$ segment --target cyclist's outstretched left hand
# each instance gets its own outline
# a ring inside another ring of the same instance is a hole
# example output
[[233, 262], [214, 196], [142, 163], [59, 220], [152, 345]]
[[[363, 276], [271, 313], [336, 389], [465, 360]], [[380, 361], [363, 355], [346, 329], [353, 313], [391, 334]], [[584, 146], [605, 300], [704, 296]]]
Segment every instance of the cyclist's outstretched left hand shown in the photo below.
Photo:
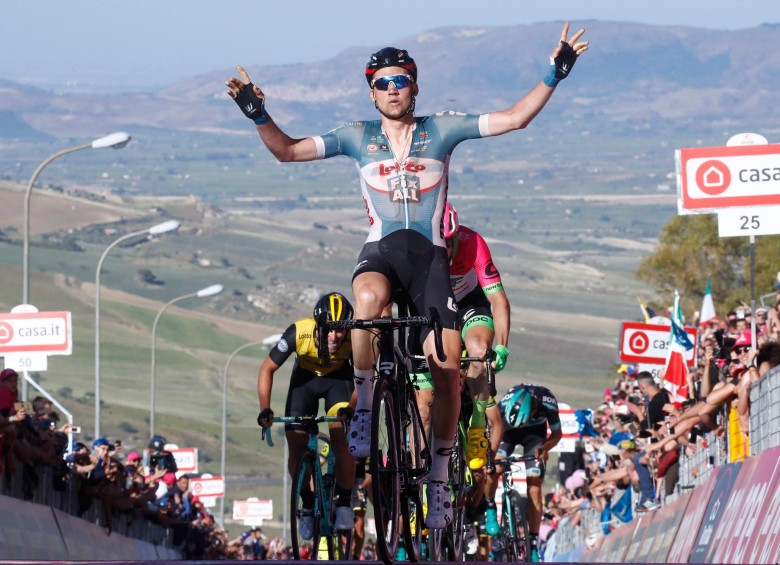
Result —
[[550, 59], [551, 63], [551, 67], [547, 77], [545, 77], [545, 83], [549, 86], [555, 86], [559, 81], [564, 79], [568, 76], [578, 57], [580, 55], [588, 49], [589, 42], [579, 40], [585, 32], [585, 28], [581, 28], [570, 38], [568, 38], [570, 24], [566, 21], [559, 42], [551, 54]]

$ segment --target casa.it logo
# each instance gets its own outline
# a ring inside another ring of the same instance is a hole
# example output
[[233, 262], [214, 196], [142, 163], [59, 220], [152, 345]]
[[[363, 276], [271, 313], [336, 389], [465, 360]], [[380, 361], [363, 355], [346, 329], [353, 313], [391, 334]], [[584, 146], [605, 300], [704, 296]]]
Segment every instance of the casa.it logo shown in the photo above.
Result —
[[720, 161], [716, 160], [708, 160], [701, 164], [696, 171], [696, 184], [701, 191], [711, 196], [716, 196], [721, 194], [726, 191], [731, 182], [731, 173], [728, 167]]

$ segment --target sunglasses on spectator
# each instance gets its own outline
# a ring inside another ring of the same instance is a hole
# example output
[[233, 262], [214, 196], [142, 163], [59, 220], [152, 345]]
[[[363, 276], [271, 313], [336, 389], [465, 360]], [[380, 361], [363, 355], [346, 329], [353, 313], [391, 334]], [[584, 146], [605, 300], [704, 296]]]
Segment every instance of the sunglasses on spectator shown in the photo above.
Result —
[[739, 347], [734, 350], [738, 356], [748, 352], [750, 349], [750, 347]]
[[399, 90], [408, 87], [412, 85], [413, 81], [412, 77], [409, 75], [402, 75], [392, 75], [378, 78], [373, 80], [372, 86], [378, 90], [383, 91], [387, 91], [391, 83], [394, 84], [395, 88]]

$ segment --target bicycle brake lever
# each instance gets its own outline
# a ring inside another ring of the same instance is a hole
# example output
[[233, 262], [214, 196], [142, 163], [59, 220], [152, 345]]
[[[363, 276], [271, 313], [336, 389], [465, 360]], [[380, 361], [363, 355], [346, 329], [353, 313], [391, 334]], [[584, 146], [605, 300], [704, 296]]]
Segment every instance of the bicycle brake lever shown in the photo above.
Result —
[[270, 433], [265, 433], [267, 432], [267, 428], [262, 428], [261, 434], [261, 438], [266, 440], [266, 442], [269, 446], [273, 447], [274, 446], [271, 435]]

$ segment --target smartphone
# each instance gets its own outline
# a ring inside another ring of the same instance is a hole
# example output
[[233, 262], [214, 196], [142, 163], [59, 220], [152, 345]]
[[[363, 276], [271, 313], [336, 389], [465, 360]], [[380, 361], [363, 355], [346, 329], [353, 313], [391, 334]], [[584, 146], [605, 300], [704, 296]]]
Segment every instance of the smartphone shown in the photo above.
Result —
[[742, 307], [738, 307], [736, 310], [736, 315], [738, 320], [746, 318], [745, 317], [745, 309]]
[[81, 432], [81, 427], [79, 426], [71, 426], [71, 432], [74, 434], [80, 434]]

